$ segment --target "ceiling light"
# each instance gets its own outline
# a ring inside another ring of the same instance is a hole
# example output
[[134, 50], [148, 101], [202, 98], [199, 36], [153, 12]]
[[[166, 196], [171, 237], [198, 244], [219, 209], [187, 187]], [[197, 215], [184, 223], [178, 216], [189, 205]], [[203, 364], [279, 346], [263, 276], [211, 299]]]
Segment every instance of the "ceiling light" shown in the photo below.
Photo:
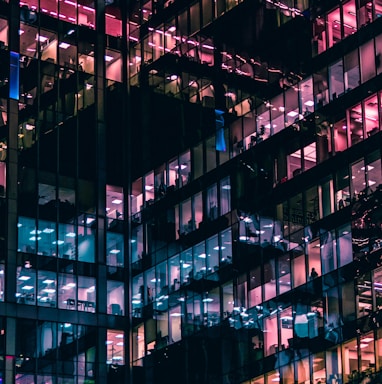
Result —
[[70, 44], [63, 42], [62, 41], [59, 45], [60, 48], [65, 49], [69, 48], [70, 46]]
[[42, 292], [45, 292], [49, 294], [49, 293], [52, 294], [56, 292], [56, 290], [52, 288], [47, 288], [42, 290], [44, 291]]
[[42, 36], [37, 35], [36, 40], [38, 40], [40, 42], [46, 42], [48, 39], [48, 37]]
[[32, 277], [28, 276], [21, 276], [17, 279], [21, 281], [26, 281], [30, 279]]
[[150, 191], [153, 190], [154, 187], [151, 185], [146, 185], [145, 188], [146, 191]]
[[109, 62], [113, 60], [113, 57], [109, 55], [105, 55], [105, 57], [104, 57], [106, 62]]
[[60, 245], [64, 244], [64, 241], [63, 240], [59, 240], [57, 241], [53, 241], [52, 244], [57, 245], [55, 244]]
[[95, 220], [95, 218], [87, 218], [86, 220], [86, 224], [90, 224], [94, 222]]
[[37, 237], [36, 239], [36, 236], [33, 236], [29, 238], [30, 241], [34, 241], [39, 240], [37, 241], [41, 240], [41, 237]]
[[168, 30], [169, 32], [173, 32], [176, 31], [176, 27], [175, 26], [171, 26]]
[[369, 343], [373, 341], [375, 339], [371, 337], [368, 337], [361, 340], [362, 343]]
[[291, 111], [287, 113], [287, 116], [292, 117], [292, 118], [298, 115], [298, 112], [292, 111]]
[[25, 290], [31, 290], [35, 288], [32, 286], [26, 285], [22, 287], [21, 288]]
[[117, 338], [124, 338], [124, 335], [122, 334], [118, 334], [114, 337]]
[[183, 264], [183, 268], [187, 268], [191, 266], [191, 265], [187, 263], [183, 263], [182, 266]]
[[201, 301], [205, 302], [211, 302], [214, 300], [211, 298], [206, 298]]
[[122, 200], [120, 199], [114, 199], [113, 201], [112, 199], [112, 204], [117, 204], [117, 205], [122, 203]]
[[41, 234], [42, 231], [40, 230], [33, 230], [29, 233], [33, 235], [40, 234]]
[[[367, 165], [367, 170], [369, 171], [374, 169], [374, 167], [370, 165]], [[364, 165], [362, 168], [361, 166], [361, 170], [365, 170], [365, 169]]]
[[112, 254], [117, 254], [121, 252], [121, 251], [117, 249], [113, 249], [109, 252]]
[[178, 312], [173, 312], [175, 313], [171, 313], [170, 316], [171, 317], [181, 317], [182, 315], [182, 314]]
[[70, 232], [66, 234], [66, 238], [67, 237], [73, 238], [77, 236], [76, 235], [74, 232]]
[[54, 282], [54, 280], [52, 279], [47, 279], [43, 281], [42, 282], [42, 283], [47, 284], [55, 283]]
[[206, 254], [204, 253], [200, 254], [199, 253], [198, 257], [201, 258], [205, 259], [206, 258]]
[[314, 106], [314, 102], [310, 100], [307, 101], [303, 104], [307, 106], [309, 107]]

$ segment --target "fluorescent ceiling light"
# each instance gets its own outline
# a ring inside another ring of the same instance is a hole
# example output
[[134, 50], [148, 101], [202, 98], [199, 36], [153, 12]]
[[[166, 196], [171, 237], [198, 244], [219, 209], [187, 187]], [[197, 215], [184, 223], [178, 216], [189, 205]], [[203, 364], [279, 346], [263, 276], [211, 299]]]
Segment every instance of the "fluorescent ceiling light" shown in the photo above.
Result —
[[95, 218], [87, 218], [86, 220], [86, 224], [90, 224], [94, 222], [95, 220]]
[[70, 232], [66, 234], [66, 238], [67, 237], [73, 238], [77, 236], [76, 235], [74, 232]]
[[29, 233], [33, 235], [40, 234], [41, 234], [42, 231], [40, 230], [33, 230]]
[[105, 57], [104, 57], [106, 62], [109, 62], [113, 60], [113, 57], [109, 55], [105, 55]]
[[69, 48], [70, 46], [70, 44], [63, 42], [62, 41], [59, 45], [60, 48], [65, 49]]
[[42, 290], [44, 291], [42, 292], [51, 293], [52, 294], [56, 292], [56, 290], [52, 288], [47, 288]]
[[309, 100], [305, 102], [304, 101], [304, 105], [308, 106], [309, 107], [314, 106], [314, 102], [310, 100]]
[[33, 236], [29, 238], [30, 241], [34, 241], [39, 240], [37, 241], [41, 240], [41, 237], [37, 237], [36, 239], [36, 236]]
[[292, 118], [298, 115], [298, 113], [294, 111], [291, 111], [287, 113], [287, 116], [292, 117]]
[[121, 251], [117, 249], [113, 249], [109, 252], [112, 254], [117, 254], [121, 252]]
[[26, 285], [21, 288], [25, 290], [31, 290], [35, 288], [32, 286]]
[[55, 283], [54, 282], [54, 280], [52, 279], [47, 279], [43, 281], [42, 282], [42, 283], [47, 284]]
[[36, 40], [38, 40], [40, 42], [46, 42], [48, 39], [49, 38], [44, 36], [38, 35], [37, 34]]
[[17, 279], [21, 281], [26, 281], [30, 279], [32, 277], [28, 276], [21, 276]]
[[[367, 170], [369, 171], [374, 169], [374, 167], [370, 165], [367, 165]], [[361, 167], [361, 170], [365, 170], [365, 167]]]
[[112, 204], [117, 204], [117, 205], [122, 203], [122, 200], [120, 199], [114, 199], [113, 201], [112, 199]]

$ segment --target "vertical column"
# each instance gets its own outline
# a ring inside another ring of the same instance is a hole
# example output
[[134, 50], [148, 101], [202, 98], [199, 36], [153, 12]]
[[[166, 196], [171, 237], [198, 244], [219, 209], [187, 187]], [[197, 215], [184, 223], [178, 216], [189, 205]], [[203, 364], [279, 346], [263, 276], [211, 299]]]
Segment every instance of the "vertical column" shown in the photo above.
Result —
[[124, 301], [125, 315], [125, 341], [124, 345], [125, 351], [125, 383], [128, 384], [132, 383], [132, 365], [130, 364], [132, 347], [132, 336], [131, 299], [131, 256], [131, 229], [130, 225], [131, 209], [130, 205], [131, 187], [132, 182], [131, 177], [131, 133], [130, 112], [131, 114], [130, 101], [129, 62], [128, 64], [129, 56], [128, 2], [121, 2], [120, 9], [122, 17], [122, 40], [121, 44], [122, 58], [122, 80], [126, 91], [123, 94], [122, 107], [123, 105], [122, 125], [125, 129], [122, 129], [122, 137], [124, 150], [123, 153], [123, 172], [125, 176], [123, 181], [124, 201], [124, 232], [125, 236], [124, 247], [124, 253], [125, 257], [124, 264], [126, 272], [124, 281], [125, 303]]
[[[5, 271], [6, 275], [5, 298], [6, 302], [15, 302], [15, 297], [17, 257], [17, 195], [18, 185], [17, 181], [18, 177], [18, 121], [19, 75], [19, 7], [18, 2], [10, 2], [9, 33], [10, 72], [9, 81], [8, 110], [7, 167], [6, 177], [7, 193], [7, 227], [6, 235], [7, 237]], [[15, 342], [16, 338], [15, 331], [16, 327], [14, 318], [8, 318], [6, 326], [6, 350], [5, 373], [5, 384], [14, 384], [14, 374]]]
[[[105, 144], [106, 140], [105, 131], [105, 62], [105, 0], [95, 0], [96, 22], [95, 63], [95, 81], [96, 125], [95, 129], [96, 141], [96, 155], [97, 161], [96, 174], [96, 198], [97, 220], [96, 251], [97, 306], [100, 313], [106, 313], [106, 278], [107, 272], [105, 262], [106, 236], [105, 216], [106, 208], [106, 151]], [[107, 368], [106, 363], [107, 357], [105, 344], [106, 338], [106, 331], [102, 328], [98, 330], [97, 351], [97, 363], [96, 381], [102, 383], [107, 383]]]

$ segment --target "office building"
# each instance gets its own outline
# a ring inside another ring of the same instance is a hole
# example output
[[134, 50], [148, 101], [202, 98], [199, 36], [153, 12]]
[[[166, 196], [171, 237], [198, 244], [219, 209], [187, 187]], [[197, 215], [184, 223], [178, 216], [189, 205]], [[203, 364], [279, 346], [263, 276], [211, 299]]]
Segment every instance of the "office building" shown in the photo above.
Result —
[[7, 384], [174, 383], [200, 384], [341, 383], [381, 383], [382, 353], [382, 169], [381, 165], [382, 11], [381, 1], [247, 0], [147, 0], [9, 0], [0, 2], [0, 381]]

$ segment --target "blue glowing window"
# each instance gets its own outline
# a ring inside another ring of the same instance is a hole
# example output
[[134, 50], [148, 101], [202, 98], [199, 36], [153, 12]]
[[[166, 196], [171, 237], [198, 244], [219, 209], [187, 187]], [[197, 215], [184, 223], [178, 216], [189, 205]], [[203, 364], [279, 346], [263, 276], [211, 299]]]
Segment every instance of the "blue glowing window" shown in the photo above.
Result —
[[10, 54], [10, 71], [9, 92], [9, 96], [10, 98], [18, 100], [19, 98], [19, 53], [11, 51]]

